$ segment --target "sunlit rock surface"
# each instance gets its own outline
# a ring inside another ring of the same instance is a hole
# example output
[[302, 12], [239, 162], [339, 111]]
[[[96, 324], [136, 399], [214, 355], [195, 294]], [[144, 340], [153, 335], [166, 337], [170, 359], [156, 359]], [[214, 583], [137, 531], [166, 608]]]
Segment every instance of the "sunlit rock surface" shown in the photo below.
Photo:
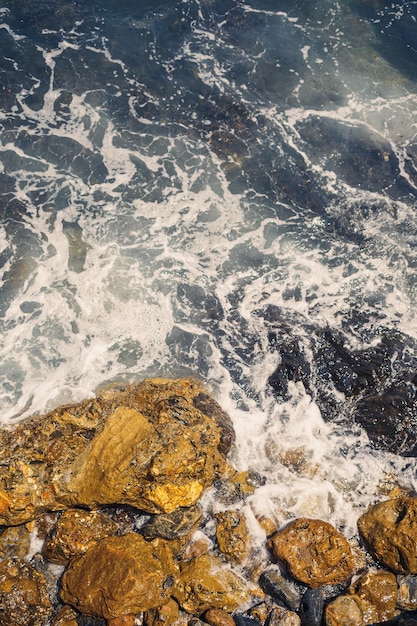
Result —
[[108, 537], [101, 540], [83, 554], [72, 559], [62, 578], [61, 599], [85, 614], [109, 619], [140, 612], [160, 606], [171, 594], [171, 588], [177, 574], [177, 567], [173, 559], [167, 542], [159, 539], [148, 542], [141, 536], [135, 533], [129, 533], [120, 537]]
[[116, 533], [118, 529], [118, 525], [107, 517], [95, 511], [87, 511], [79, 509], [67, 509], [58, 520], [52, 531], [48, 535], [43, 545], [42, 551], [45, 558], [52, 563], [63, 564], [67, 564], [71, 558], [85, 552], [95, 543], [99, 540], [105, 537]]
[[300, 518], [292, 522], [270, 538], [270, 547], [279, 561], [283, 562], [294, 578], [314, 588], [322, 585], [339, 583], [348, 579], [354, 572], [354, 561], [350, 546], [344, 537], [330, 524], [326, 522], [304, 518]]
[[250, 538], [246, 522], [244, 515], [236, 511], [228, 510], [216, 515], [217, 526], [216, 529], [216, 536], [220, 551], [232, 561], [238, 563], [243, 562], [247, 557], [249, 553]]
[[0, 430], [0, 457], [8, 460], [0, 467], [0, 524], [15, 525], [34, 519], [45, 510], [62, 510], [75, 504], [90, 507], [113, 503], [128, 504], [149, 513], [172, 512], [179, 508], [194, 505], [208, 486], [225, 471], [225, 457], [233, 441], [234, 433], [229, 418], [198, 381], [190, 379], [167, 380], [154, 378], [137, 385], [108, 390], [98, 397], [75, 405], [59, 408], [45, 416], [20, 425], [12, 431]]
[[173, 591], [173, 595], [183, 609], [188, 613], [198, 615], [211, 608], [218, 608], [228, 611], [232, 611], [244, 605], [249, 597], [248, 589], [244, 580], [231, 570], [222, 568], [221, 561], [206, 554], [191, 561], [182, 564], [181, 569], [180, 580]]
[[338, 626], [342, 624], [358, 626], [365, 626], [370, 624], [387, 622], [394, 617], [397, 602], [398, 588], [396, 577], [389, 571], [368, 571], [358, 578], [351, 586], [348, 594], [338, 597], [326, 607], [325, 616], [326, 626]]
[[417, 498], [404, 496], [370, 506], [367, 510], [358, 520], [358, 530], [375, 558], [392, 571], [399, 574], [417, 574]]

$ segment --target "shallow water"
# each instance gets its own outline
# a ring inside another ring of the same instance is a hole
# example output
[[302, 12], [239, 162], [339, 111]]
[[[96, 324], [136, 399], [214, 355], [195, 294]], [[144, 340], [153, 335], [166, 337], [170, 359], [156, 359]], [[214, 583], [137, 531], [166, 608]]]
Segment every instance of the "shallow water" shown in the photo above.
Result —
[[[417, 1], [386, 3], [378, 0], [310, 3], [281, 0], [202, 0], [132, 1], [0, 0], [1, 89], [0, 94], [0, 229], [1, 421], [8, 426], [34, 413], [87, 397], [112, 381], [195, 374], [203, 379], [232, 417], [237, 431], [236, 467], [259, 472], [264, 482], [245, 503], [247, 515], [269, 514], [278, 523], [297, 515], [326, 518], [353, 535], [358, 514], [398, 482], [414, 489], [416, 478], [414, 455], [416, 340], [414, 307], [417, 296], [416, 213], [417, 179]], [[360, 411], [361, 403], [395, 389], [404, 405], [383, 442], [370, 440], [363, 427], [376, 413]]]

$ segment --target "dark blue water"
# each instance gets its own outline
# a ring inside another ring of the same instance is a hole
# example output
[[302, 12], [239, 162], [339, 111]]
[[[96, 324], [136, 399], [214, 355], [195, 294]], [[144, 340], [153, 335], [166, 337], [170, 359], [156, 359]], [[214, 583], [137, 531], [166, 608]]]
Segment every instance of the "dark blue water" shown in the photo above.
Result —
[[[110, 382], [154, 376], [199, 375], [232, 415], [239, 437], [234, 463], [263, 473], [267, 483], [254, 494], [250, 506], [277, 519], [301, 513], [326, 517], [350, 528], [358, 509], [400, 481], [414, 487], [417, 441], [415, 304], [417, 292], [417, 2], [248, 0], [132, 1], [0, 0], [0, 244], [1, 416], [6, 424], [65, 402], [80, 400]], [[288, 466], [285, 454], [297, 449], [305, 461], [296, 467]]]

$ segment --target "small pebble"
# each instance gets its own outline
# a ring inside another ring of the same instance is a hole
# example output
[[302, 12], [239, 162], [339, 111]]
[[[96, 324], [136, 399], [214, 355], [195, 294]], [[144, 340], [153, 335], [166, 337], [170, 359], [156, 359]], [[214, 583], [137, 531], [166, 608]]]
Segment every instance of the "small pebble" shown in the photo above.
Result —
[[206, 611], [203, 615], [204, 621], [205, 621], [212, 626], [235, 626], [235, 622], [233, 618], [230, 614], [223, 610], [218, 608], [211, 608]]

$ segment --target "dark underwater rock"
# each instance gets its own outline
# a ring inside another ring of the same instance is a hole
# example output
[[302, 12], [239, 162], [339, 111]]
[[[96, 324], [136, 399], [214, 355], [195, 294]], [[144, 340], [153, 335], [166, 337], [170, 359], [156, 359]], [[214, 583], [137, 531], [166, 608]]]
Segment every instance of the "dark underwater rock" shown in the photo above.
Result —
[[[382, 328], [367, 340], [370, 345], [360, 348], [351, 346], [349, 335], [346, 331], [320, 327], [298, 321], [296, 325], [303, 329], [302, 335], [294, 336], [293, 327], [286, 318], [285, 312], [277, 307], [269, 307], [260, 313], [269, 327], [268, 338], [270, 350], [277, 353], [277, 369], [268, 377], [268, 384], [279, 403], [290, 399], [289, 383], [302, 383], [306, 391], [318, 405], [325, 420], [339, 419], [347, 423], [360, 425], [367, 433], [373, 447], [404, 456], [417, 456], [417, 445], [415, 435], [417, 424], [417, 355], [415, 341], [410, 337], [397, 331]], [[358, 330], [366, 324], [367, 319], [357, 319]]]
[[180, 508], [170, 513], [155, 515], [142, 527], [141, 531], [144, 537], [151, 539], [158, 537], [169, 540], [173, 540], [189, 536], [198, 526], [202, 519], [202, 509], [198, 506], [187, 508]]
[[308, 589], [303, 595], [301, 600], [299, 613], [303, 626], [320, 626], [323, 614], [325, 602], [325, 595], [321, 588], [316, 589]]
[[413, 383], [393, 385], [382, 392], [368, 395], [358, 402], [353, 413], [356, 422], [363, 426], [375, 447], [406, 456], [417, 456], [417, 443], [415, 435], [417, 427], [417, 411], [416, 390]]
[[261, 589], [280, 605], [285, 606], [294, 611], [298, 611], [299, 607], [300, 607], [301, 595], [300, 587], [293, 582], [283, 577], [278, 569], [268, 569], [261, 574], [259, 581]]

